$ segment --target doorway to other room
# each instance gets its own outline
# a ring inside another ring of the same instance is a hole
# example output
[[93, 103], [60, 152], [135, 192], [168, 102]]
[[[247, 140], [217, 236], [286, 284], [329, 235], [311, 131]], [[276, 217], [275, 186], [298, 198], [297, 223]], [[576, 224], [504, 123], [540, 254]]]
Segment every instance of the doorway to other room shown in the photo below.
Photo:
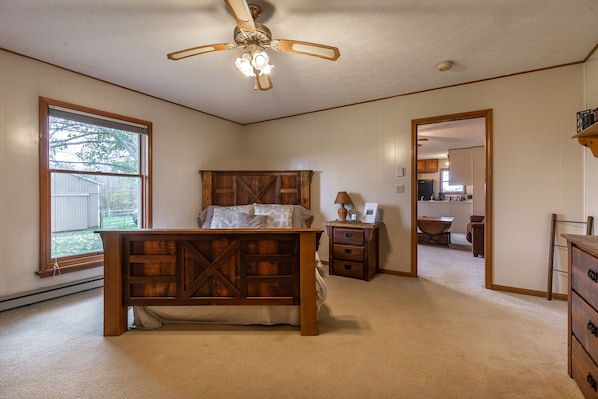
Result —
[[[476, 258], [474, 262], [483, 263], [483, 271], [480, 275], [486, 288], [491, 288], [492, 284], [492, 109], [412, 120], [412, 193], [411, 274], [414, 278], [420, 274], [420, 255], [427, 264], [435, 259], [423, 258], [434, 253], [439, 259], [451, 257], [449, 251], [468, 251], [467, 255]], [[482, 225], [474, 224], [467, 226], [472, 220], [471, 215], [484, 218]], [[477, 234], [474, 239], [472, 231], [474, 227]]]

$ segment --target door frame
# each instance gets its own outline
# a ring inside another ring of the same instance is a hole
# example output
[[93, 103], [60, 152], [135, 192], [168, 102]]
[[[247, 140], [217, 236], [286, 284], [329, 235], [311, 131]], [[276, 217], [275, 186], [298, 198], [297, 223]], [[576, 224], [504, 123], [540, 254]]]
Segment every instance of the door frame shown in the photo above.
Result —
[[492, 244], [493, 230], [493, 193], [492, 189], [493, 185], [492, 160], [492, 132], [493, 118], [492, 109], [486, 109], [477, 111], [437, 116], [411, 120], [411, 127], [412, 142], [411, 183], [411, 256], [411, 277], [418, 277], [417, 234], [417, 152], [418, 148], [417, 143], [417, 134], [418, 126], [427, 124], [477, 118], [485, 118], [485, 185], [484, 189], [485, 195], [485, 251], [484, 255], [485, 267], [485, 286], [488, 290], [492, 288], [492, 280], [493, 270], [492, 266], [493, 252]]

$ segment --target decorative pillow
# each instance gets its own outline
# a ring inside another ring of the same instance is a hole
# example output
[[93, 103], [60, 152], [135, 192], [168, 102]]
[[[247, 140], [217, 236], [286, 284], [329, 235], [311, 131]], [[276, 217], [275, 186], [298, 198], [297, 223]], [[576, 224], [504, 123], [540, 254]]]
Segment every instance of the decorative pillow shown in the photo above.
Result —
[[242, 213], [238, 213], [238, 228], [267, 228], [267, 215], [249, 215]]
[[254, 211], [255, 215], [267, 215], [267, 228], [292, 228], [293, 205], [267, 204], [259, 204], [255, 203], [254, 206]]
[[[246, 214], [248, 215], [253, 214], [253, 205], [242, 205], [238, 206], [222, 207], [216, 206], [213, 208], [213, 212], [212, 219], [210, 224], [210, 228], [239, 228], [239, 221], [238, 214]], [[205, 225], [207, 221], [203, 223]]]

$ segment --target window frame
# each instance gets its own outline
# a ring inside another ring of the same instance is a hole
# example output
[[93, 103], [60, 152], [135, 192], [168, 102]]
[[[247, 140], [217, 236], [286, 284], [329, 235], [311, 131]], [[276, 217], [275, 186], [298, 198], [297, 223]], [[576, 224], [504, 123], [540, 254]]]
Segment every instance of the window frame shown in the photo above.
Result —
[[[152, 228], [152, 123], [142, 120], [48, 98], [39, 96], [39, 212], [40, 217], [39, 226], [39, 270], [37, 274], [41, 277], [46, 277], [99, 267], [104, 266], [104, 255], [102, 251], [57, 258], [59, 265], [58, 273], [54, 268], [54, 259], [51, 252], [51, 193], [52, 189], [51, 176], [53, 172], [61, 172], [50, 168], [49, 143], [49, 127], [50, 107], [52, 106], [96, 116], [100, 119], [112, 119], [126, 123], [147, 126], [145, 145], [140, 146], [139, 175], [141, 180], [140, 211], [139, 228]], [[84, 174], [110, 175], [110, 173], [94, 172], [85, 172]]]
[[[439, 170], [439, 179], [440, 183], [439, 192], [450, 195], [463, 194], [465, 193], [466, 187], [465, 185], [453, 185], [456, 186], [461, 186], [462, 188], [461, 190], [453, 191], [443, 191], [444, 185], [445, 180], [443, 180], [443, 172], [448, 170], [449, 176], [450, 179], [450, 168], [442, 168], [440, 169]], [[450, 186], [450, 181], [451, 180], [447, 181]]]

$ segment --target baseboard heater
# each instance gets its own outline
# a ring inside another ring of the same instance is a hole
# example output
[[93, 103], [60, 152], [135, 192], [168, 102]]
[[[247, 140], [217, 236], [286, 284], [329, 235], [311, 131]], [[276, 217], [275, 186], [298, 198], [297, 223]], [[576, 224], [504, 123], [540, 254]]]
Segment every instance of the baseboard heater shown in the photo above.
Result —
[[103, 277], [96, 277], [96, 278], [80, 281], [24, 293], [18, 294], [11, 297], [7, 297], [0, 299], [0, 312], [7, 310], [29, 305], [36, 303], [69, 295], [97, 288], [103, 287], [104, 283]]

